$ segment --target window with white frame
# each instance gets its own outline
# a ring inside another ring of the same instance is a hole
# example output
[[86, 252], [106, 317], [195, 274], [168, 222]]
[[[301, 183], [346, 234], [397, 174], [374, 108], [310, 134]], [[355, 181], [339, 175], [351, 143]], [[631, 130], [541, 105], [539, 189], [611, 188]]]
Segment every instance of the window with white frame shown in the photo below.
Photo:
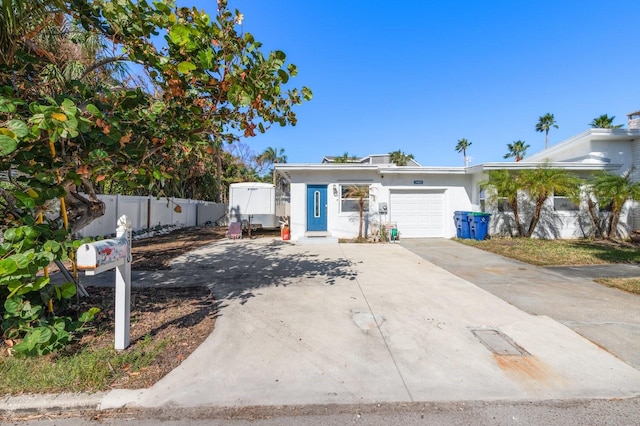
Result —
[[341, 187], [340, 211], [344, 213], [353, 212], [359, 212], [360, 208], [360, 200], [364, 202], [363, 211], [367, 212], [369, 208], [369, 195], [370, 197], [369, 185], [355, 184], [348, 185], [344, 183]]
[[485, 212], [486, 212], [487, 205], [486, 194], [484, 189], [480, 188], [478, 194], [480, 211]]
[[579, 210], [579, 206], [577, 204], [570, 200], [570, 198], [564, 194], [554, 194], [553, 199], [554, 211], [575, 211]]

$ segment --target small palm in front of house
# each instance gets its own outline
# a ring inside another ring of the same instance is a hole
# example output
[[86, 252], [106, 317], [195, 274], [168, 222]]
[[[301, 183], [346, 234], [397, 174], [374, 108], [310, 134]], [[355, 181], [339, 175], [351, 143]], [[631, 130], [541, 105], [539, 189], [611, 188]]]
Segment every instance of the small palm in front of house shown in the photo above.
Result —
[[369, 186], [365, 185], [351, 185], [346, 188], [343, 196], [346, 198], [356, 199], [358, 203], [359, 211], [359, 227], [357, 240], [361, 240], [365, 237], [363, 235], [363, 231], [364, 213], [365, 203], [368, 199], [369, 195]]

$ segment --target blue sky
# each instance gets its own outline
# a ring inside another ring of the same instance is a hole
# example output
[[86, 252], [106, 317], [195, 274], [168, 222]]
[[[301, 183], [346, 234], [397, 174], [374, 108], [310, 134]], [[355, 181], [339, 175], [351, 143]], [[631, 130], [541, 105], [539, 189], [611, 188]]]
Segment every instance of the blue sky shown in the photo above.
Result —
[[[616, 115], [616, 123], [626, 125], [626, 114], [640, 109], [640, 54], [637, 43], [640, 8], [639, 1], [505, 1], [378, 1], [230, 0], [229, 7], [244, 13], [243, 29], [264, 44], [263, 50], [283, 50], [300, 71], [289, 85], [310, 87], [315, 97], [297, 109], [298, 123], [296, 127], [276, 128], [245, 141], [257, 153], [270, 146], [284, 149], [290, 163], [318, 163], [324, 155], [367, 155], [400, 150], [412, 154], [423, 166], [462, 166], [463, 158], [454, 149], [458, 139], [466, 138], [472, 142], [468, 154], [472, 165], [490, 161], [503, 161], [507, 143], [520, 139], [531, 145], [528, 155], [544, 149], [544, 134], [534, 131], [539, 116], [553, 112], [560, 128], [549, 131], [550, 146], [587, 129], [592, 119], [602, 114]], [[192, 5], [214, 13], [216, 0], [180, 0], [181, 5]]]

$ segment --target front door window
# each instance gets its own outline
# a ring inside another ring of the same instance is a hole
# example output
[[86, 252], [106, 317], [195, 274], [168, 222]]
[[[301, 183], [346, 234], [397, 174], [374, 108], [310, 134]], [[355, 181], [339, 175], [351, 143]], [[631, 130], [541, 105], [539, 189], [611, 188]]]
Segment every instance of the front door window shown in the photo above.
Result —
[[321, 213], [320, 214], [320, 210], [321, 200], [320, 191], [315, 191], [314, 194], [314, 218], [319, 218]]

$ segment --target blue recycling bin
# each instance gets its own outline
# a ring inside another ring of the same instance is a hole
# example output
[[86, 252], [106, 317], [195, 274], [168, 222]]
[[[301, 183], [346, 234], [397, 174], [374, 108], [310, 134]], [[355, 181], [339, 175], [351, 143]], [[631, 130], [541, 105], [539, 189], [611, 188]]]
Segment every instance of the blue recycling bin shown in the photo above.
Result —
[[456, 227], [456, 232], [457, 238], [467, 239], [470, 238], [470, 230], [469, 221], [471, 212], [461, 211], [454, 211], [454, 219]]
[[475, 212], [471, 213], [470, 228], [470, 237], [476, 240], [484, 240], [487, 235], [489, 222], [491, 214], [487, 213]]

